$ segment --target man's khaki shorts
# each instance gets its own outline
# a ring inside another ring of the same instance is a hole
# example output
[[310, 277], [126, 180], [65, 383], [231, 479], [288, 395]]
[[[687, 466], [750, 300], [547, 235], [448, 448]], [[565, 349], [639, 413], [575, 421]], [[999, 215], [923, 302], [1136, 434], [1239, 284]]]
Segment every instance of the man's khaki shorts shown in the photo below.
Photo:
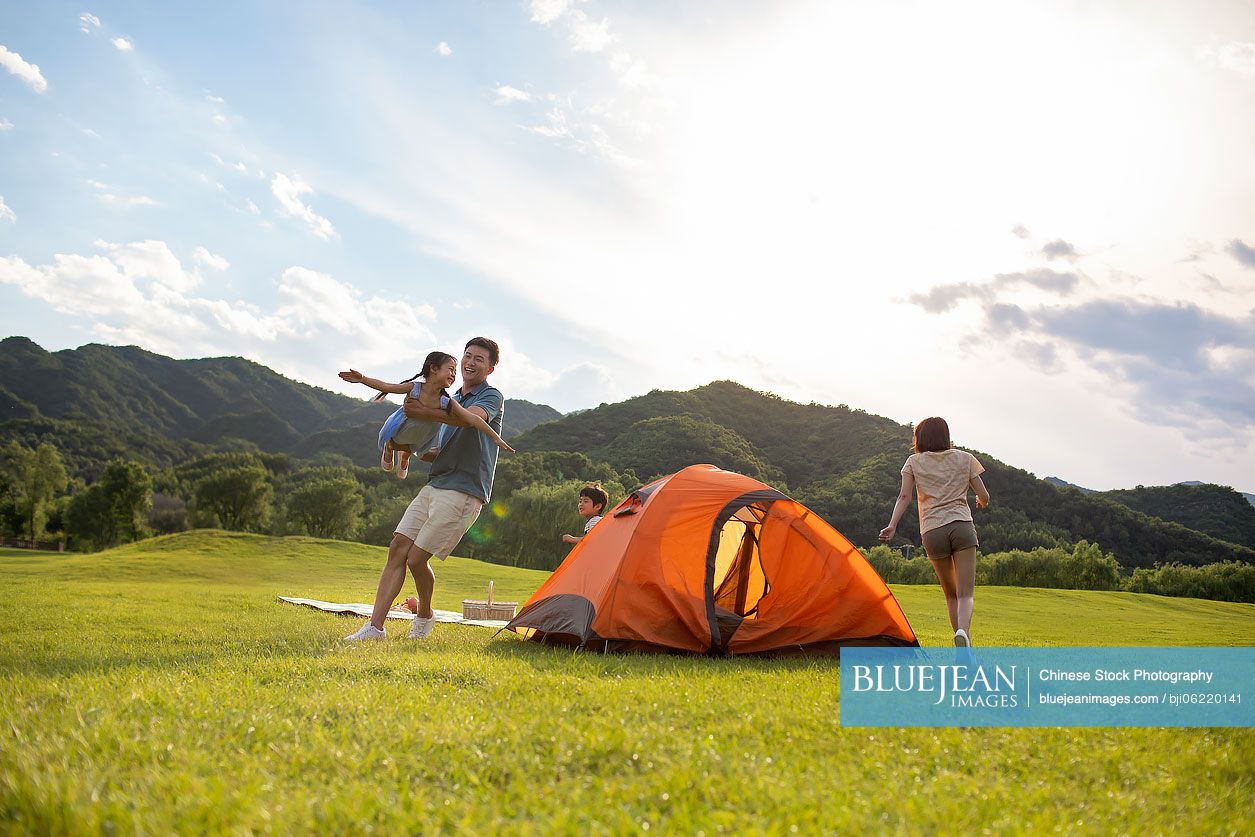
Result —
[[949, 558], [956, 552], [977, 547], [979, 545], [976, 531], [971, 521], [955, 521], [925, 532], [922, 536], [923, 545], [929, 558], [935, 560]]
[[441, 489], [426, 485], [409, 505], [394, 532], [409, 538], [420, 548], [443, 560], [449, 555], [479, 515], [483, 504], [478, 498], [455, 490]]

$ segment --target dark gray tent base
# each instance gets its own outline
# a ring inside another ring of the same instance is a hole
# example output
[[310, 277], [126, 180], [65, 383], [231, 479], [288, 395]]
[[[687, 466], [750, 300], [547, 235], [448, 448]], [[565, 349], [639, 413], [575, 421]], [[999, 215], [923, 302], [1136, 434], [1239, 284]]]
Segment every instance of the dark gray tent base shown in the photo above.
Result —
[[[596, 615], [595, 608], [589, 600], [575, 594], [558, 594], [541, 600], [527, 607], [507, 624], [506, 628], [529, 628], [535, 631], [529, 639], [544, 644], [553, 644], [601, 653], [656, 653], [689, 655], [700, 653], [636, 640], [599, 637], [590, 629]], [[878, 636], [845, 638], [804, 645], [784, 646], [743, 656], [766, 658], [793, 656], [839, 656], [841, 647], [920, 647], [917, 641], [907, 642], [895, 637]], [[705, 652], [709, 656], [734, 656], [723, 648]]]

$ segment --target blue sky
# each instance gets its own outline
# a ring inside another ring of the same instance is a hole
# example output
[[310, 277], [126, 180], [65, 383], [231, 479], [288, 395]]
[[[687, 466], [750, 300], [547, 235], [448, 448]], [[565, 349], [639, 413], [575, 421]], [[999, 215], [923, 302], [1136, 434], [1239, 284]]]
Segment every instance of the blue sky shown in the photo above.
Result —
[[933, 413], [949, 417], [957, 440], [1033, 471], [1100, 488], [1201, 479], [1255, 490], [1255, 82], [1255, 15], [1245, 3], [750, 3], [535, 0], [528, 3], [0, 3], [0, 329], [57, 350], [89, 342], [132, 343], [178, 358], [239, 353], [307, 382], [346, 392], [333, 373], [348, 364], [380, 377], [407, 378], [424, 352], [486, 333], [506, 347], [493, 381], [511, 394], [574, 410], [659, 388], [685, 388], [726, 377], [797, 400], [847, 404], [908, 422]]

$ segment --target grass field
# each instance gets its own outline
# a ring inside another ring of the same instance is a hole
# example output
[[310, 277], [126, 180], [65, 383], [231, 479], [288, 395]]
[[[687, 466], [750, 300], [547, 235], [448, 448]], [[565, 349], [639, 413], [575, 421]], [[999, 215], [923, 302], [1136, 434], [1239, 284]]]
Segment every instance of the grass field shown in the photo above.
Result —
[[[277, 594], [369, 602], [385, 552], [377, 547], [305, 539], [194, 532], [146, 541], [96, 556], [0, 551], [0, 827], [12, 832], [319, 831], [611, 832], [1022, 831], [1251, 833], [1255, 828], [1255, 731], [1197, 729], [843, 729], [838, 726], [839, 670], [833, 660], [764, 660], [582, 654], [542, 647], [471, 626], [441, 625], [426, 643], [396, 639], [356, 648], [337, 641], [361, 622], [276, 602]], [[974, 639], [984, 645], [1255, 645], [1255, 606], [1118, 593], [978, 587]], [[438, 566], [437, 606], [455, 610], [495, 579], [498, 599], [525, 599], [545, 575], [454, 558]], [[938, 587], [899, 586], [894, 590], [923, 644], [946, 644], [950, 636]]]

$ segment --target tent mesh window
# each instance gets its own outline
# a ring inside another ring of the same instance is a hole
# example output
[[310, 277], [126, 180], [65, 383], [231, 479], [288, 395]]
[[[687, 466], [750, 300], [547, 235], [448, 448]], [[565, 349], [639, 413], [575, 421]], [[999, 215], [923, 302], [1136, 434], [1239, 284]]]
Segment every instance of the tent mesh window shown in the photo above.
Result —
[[759, 548], [762, 522], [767, 512], [767, 503], [754, 503], [737, 510], [727, 521], [720, 532], [715, 562], [714, 583], [715, 607], [744, 618], [755, 618], [759, 602], [771, 587], [763, 569]]

